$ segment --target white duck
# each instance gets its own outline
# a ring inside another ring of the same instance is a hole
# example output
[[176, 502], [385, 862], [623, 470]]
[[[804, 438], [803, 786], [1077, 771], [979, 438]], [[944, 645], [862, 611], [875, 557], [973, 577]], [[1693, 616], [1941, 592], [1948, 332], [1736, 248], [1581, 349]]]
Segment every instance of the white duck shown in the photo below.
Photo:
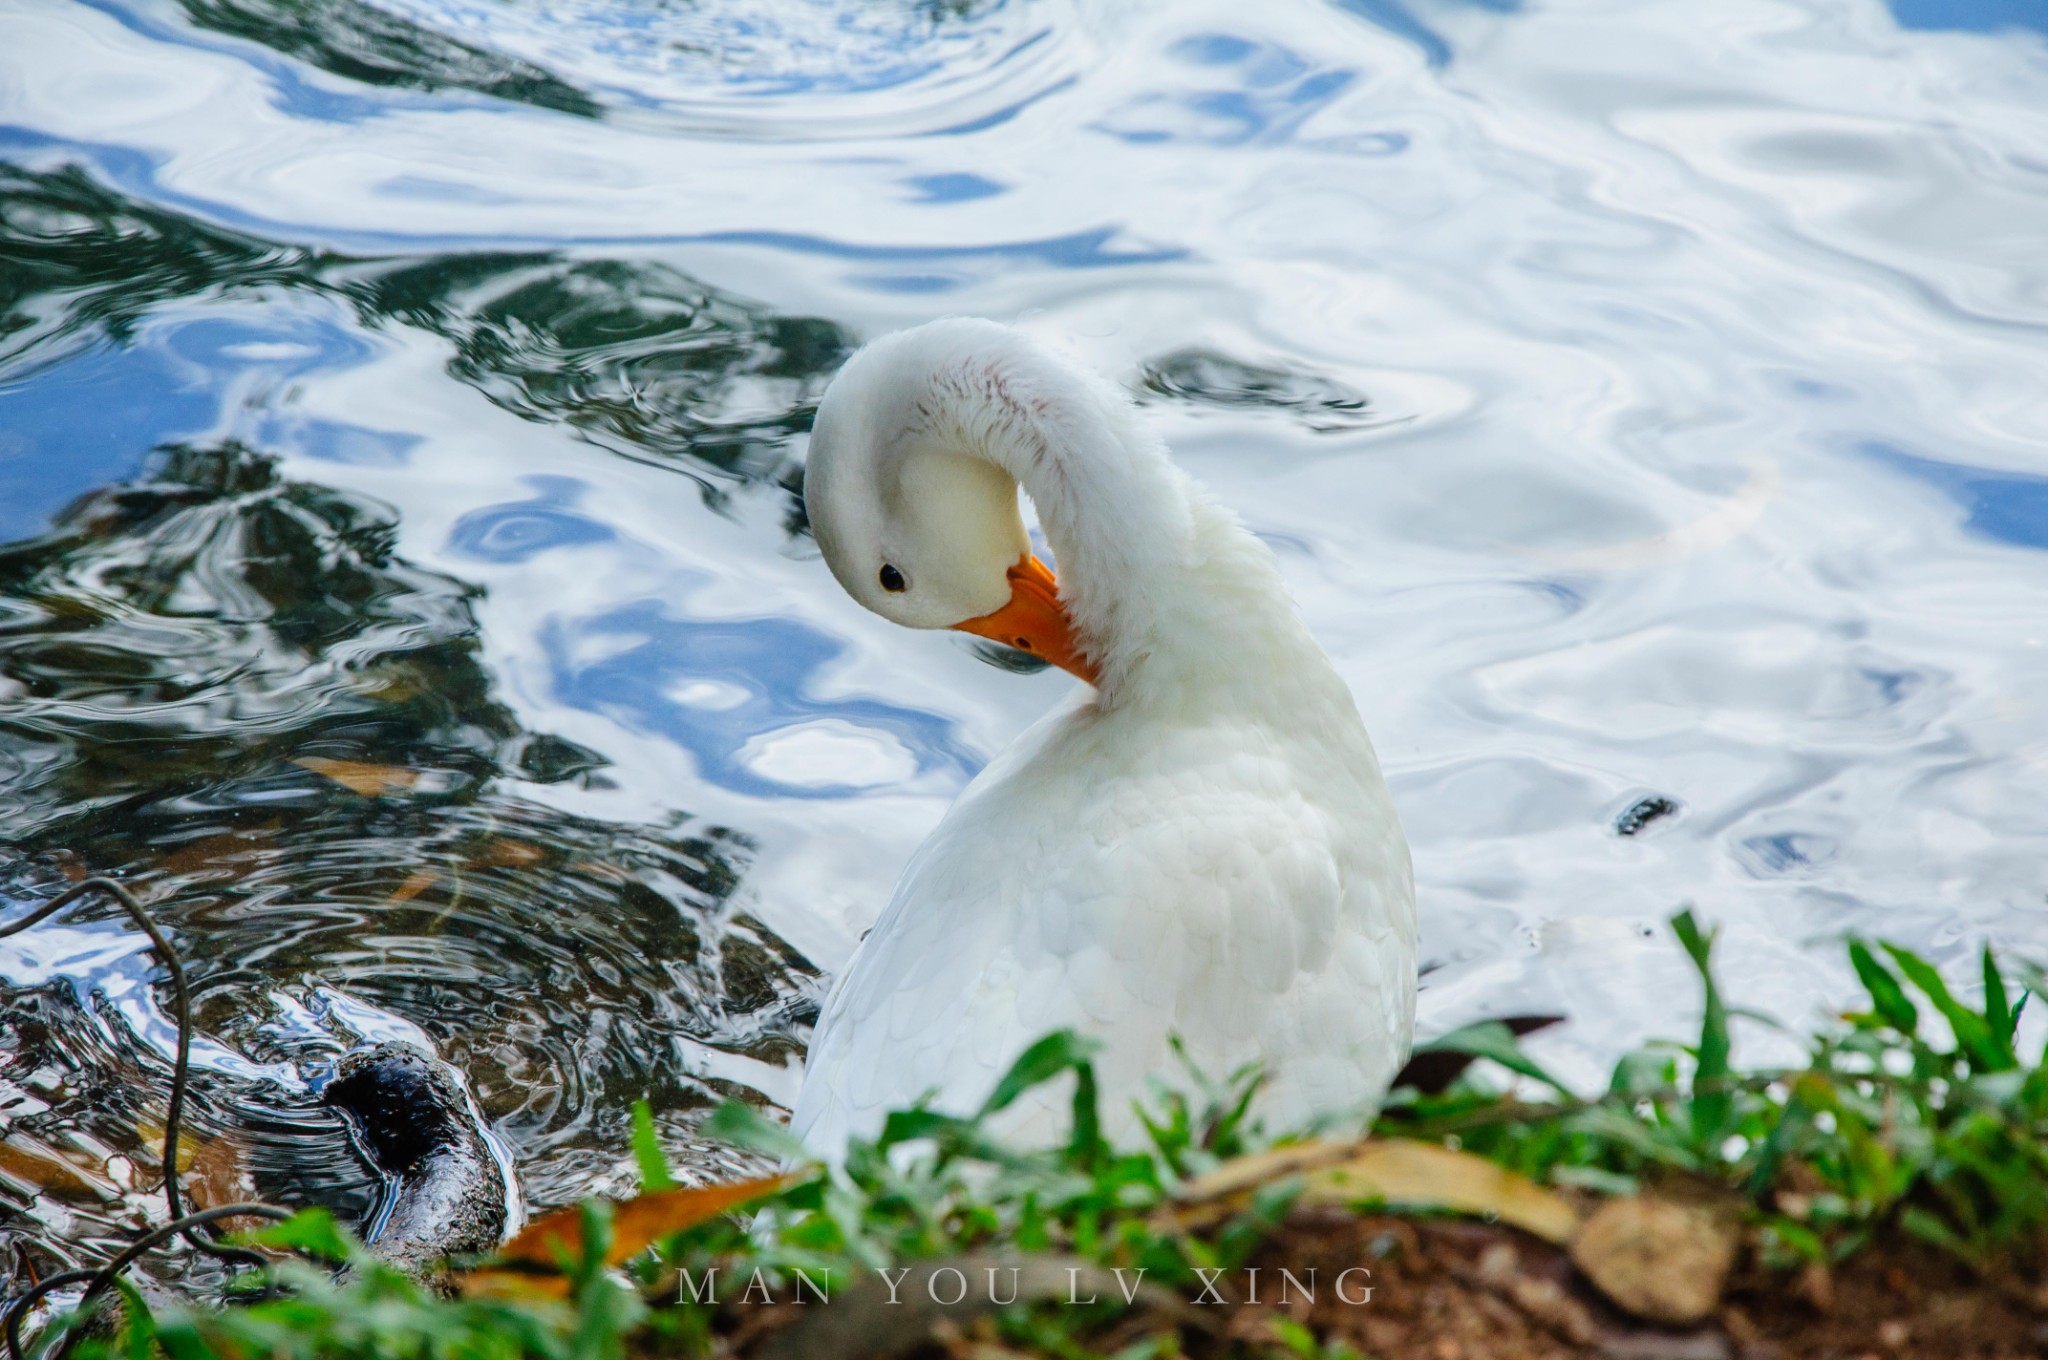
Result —
[[[817, 1025], [791, 1127], [817, 1154], [838, 1157], [849, 1135], [874, 1136], [887, 1112], [931, 1093], [939, 1110], [972, 1112], [1024, 1047], [1064, 1026], [1105, 1041], [1097, 1060], [1105, 1132], [1127, 1141], [1139, 1131], [1132, 1108], [1150, 1076], [1188, 1086], [1168, 1043], [1177, 1034], [1194, 1066], [1217, 1080], [1256, 1060], [1269, 1076], [1254, 1108], [1275, 1132], [1370, 1112], [1407, 1054], [1417, 981], [1410, 852], [1352, 696], [1295, 612], [1268, 550], [1175, 465], [1124, 394], [1019, 332], [990, 322], [953, 318], [886, 337], [860, 350], [834, 379], [817, 413], [805, 482], [809, 521], [832, 574], [861, 605], [907, 627], [961, 629], [1035, 652], [1092, 684], [1025, 733], [970, 784], [910, 862], [889, 904], [829, 996]], [[1013, 1110], [1004, 1133], [1041, 1144], [1063, 1134], [1065, 1097], [1045, 1089]], [[1018, 487], [1031, 497], [1061, 575], [1033, 558], [1018, 509]]]

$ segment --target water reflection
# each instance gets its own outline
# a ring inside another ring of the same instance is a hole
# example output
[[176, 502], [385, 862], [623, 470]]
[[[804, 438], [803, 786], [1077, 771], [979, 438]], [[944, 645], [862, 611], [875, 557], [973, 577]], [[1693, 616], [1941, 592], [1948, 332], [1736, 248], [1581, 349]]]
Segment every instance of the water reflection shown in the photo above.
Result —
[[320, 252], [261, 241], [115, 194], [75, 164], [38, 172], [0, 159], [0, 309], [0, 370], [15, 385], [34, 372], [34, 365], [70, 353], [89, 338], [128, 341], [138, 320], [165, 302], [203, 295], [236, 295], [275, 286], [300, 285], [319, 268]]
[[[153, 441], [212, 423], [222, 376], [264, 374], [273, 397], [254, 436], [338, 461], [401, 461], [415, 437], [309, 420], [274, 400], [279, 387], [312, 367], [340, 365], [366, 352], [361, 337], [267, 309], [261, 331], [227, 322], [183, 327], [165, 344], [109, 355], [100, 344], [132, 345], [142, 319], [174, 302], [273, 298], [279, 292], [344, 301], [367, 326], [404, 324], [447, 337], [456, 346], [448, 371], [519, 415], [564, 424], [613, 453], [685, 465], [715, 502], [735, 483], [782, 486], [793, 525], [801, 507], [787, 441], [806, 428], [821, 385], [851, 348], [846, 331], [827, 320], [779, 315], [650, 262], [493, 253], [414, 258], [360, 258], [275, 244], [121, 198], [74, 166], [38, 173], [0, 164], [0, 383], [10, 431], [0, 471], [18, 493], [0, 500], [0, 534], [27, 530], [42, 508], [128, 471]], [[67, 373], [44, 371], [66, 354], [75, 356]]]
[[1864, 451], [1882, 464], [1933, 485], [1952, 497], [1969, 513], [1964, 528], [1974, 534], [2023, 548], [2048, 549], [2048, 477], [1978, 468], [1916, 456], [1886, 444], [1874, 441], [1864, 444]]
[[24, 842], [78, 838], [81, 818], [134, 834], [136, 818], [164, 800], [257, 806], [304, 800], [270, 784], [263, 773], [295, 755], [317, 753], [445, 770], [453, 783], [470, 787], [491, 770], [517, 728], [484, 694], [465, 587], [390, 557], [389, 512], [331, 490], [278, 479], [270, 459], [231, 445], [168, 448], [141, 481], [89, 496], [61, 513], [50, 533], [0, 550], [0, 589], [11, 609], [0, 643], [0, 680], [13, 698], [0, 722], [13, 770], [1, 793], [0, 814]]
[[186, 14], [200, 28], [260, 43], [282, 54], [352, 80], [431, 92], [461, 90], [589, 117], [601, 116], [600, 105], [589, 95], [541, 67], [461, 42], [430, 26], [414, 23], [385, 9], [355, 0], [181, 0]]
[[[420, 1036], [470, 1074], [483, 1107], [516, 1150], [528, 1192], [541, 1204], [571, 1199], [625, 1156], [619, 1112], [648, 1094], [675, 1120], [733, 1088], [782, 1094], [812, 1000], [812, 969], [729, 898], [749, 853], [744, 837], [685, 819], [635, 831], [552, 812], [490, 783], [501, 774], [531, 785], [599, 777], [604, 759], [559, 737], [521, 731], [478, 665], [473, 589], [394, 555], [388, 509], [279, 475], [273, 459], [231, 443], [165, 448], [136, 481], [87, 496], [60, 513], [47, 534], [0, 549], [0, 684], [1, 816], [10, 828], [23, 905], [46, 895], [51, 868], [113, 870], [154, 893], [165, 924], [188, 952], [201, 1030], [194, 1145], [221, 1162], [210, 1193], [246, 1184], [288, 1199], [357, 1208], [367, 1189], [336, 1120], [317, 1104], [317, 1070], [372, 1026]], [[141, 937], [91, 923], [41, 931], [0, 952], [0, 1029], [10, 1036], [0, 1073], [21, 1138], [13, 1209], [65, 1239], [64, 1260], [107, 1247], [146, 1210], [148, 1113], [162, 1097], [173, 1036], [152, 998]], [[76, 1187], [87, 1205], [42, 1197], [43, 1183], [112, 1157], [134, 1171]]]
[[1901, 26], [1919, 29], [1994, 32], [2003, 29], [2031, 28], [2048, 33], [2048, 13], [2028, 0], [1888, 0], [1888, 7]]
[[1188, 90], [1171, 93], [1152, 92], [1133, 100], [1096, 126], [1113, 136], [1139, 144], [1179, 141], [1216, 147], [1240, 147], [1257, 141], [1290, 139], [1309, 120], [1340, 98], [1358, 77], [1355, 71], [1319, 64], [1288, 48], [1221, 33], [1192, 37], [1175, 44], [1166, 55], [1188, 71]]
[[[158, 1154], [174, 1040], [173, 1022], [156, 1006], [153, 985], [161, 980], [144, 938], [122, 919], [76, 920], [39, 932], [0, 961], [0, 1111], [9, 1122], [0, 1164], [0, 1244], [32, 1248], [32, 1260], [69, 1266], [98, 1261], [124, 1244], [132, 1228], [161, 1218]], [[261, 1194], [295, 1202], [330, 1202], [340, 1214], [361, 1215], [376, 1202], [373, 1179], [349, 1152], [346, 1133], [309, 1080], [320, 1064], [260, 1063], [204, 1035], [194, 1044], [194, 1069], [202, 1074], [188, 1101], [181, 1159], [194, 1198], [212, 1205]], [[144, 1267], [160, 1279], [213, 1278], [216, 1266], [179, 1245]], [[0, 894], [9, 903], [52, 895], [48, 877], [16, 868]], [[337, 1052], [341, 1036], [324, 1031], [320, 1045], [299, 1056]]]
[[435, 31], [471, 34], [497, 52], [513, 53], [573, 80], [615, 118], [659, 117], [731, 132], [840, 137], [893, 125], [900, 130], [955, 132], [1011, 117], [1062, 80], [1072, 57], [1070, 16], [1057, 0], [880, 0], [854, 7], [814, 0], [752, 0], [715, 6], [680, 3], [626, 4], [611, 0], [499, 4], [484, 0], [397, 0], [391, 7]]
[[[796, 493], [811, 404], [857, 338], [949, 310], [1019, 319], [1129, 382], [1179, 456], [1260, 534], [1369, 717], [1417, 853], [1431, 1028], [1505, 1010], [1573, 1015], [1541, 1041], [1553, 1066], [1591, 1083], [1618, 1045], [1663, 1032], [1690, 983], [1656, 924], [1683, 902], [1721, 924], [1731, 994], [1796, 1028], [1844, 995], [1836, 936], [1882, 932], [1962, 967], [1983, 937], [2041, 953], [2048, 589], [2042, 518], [2048, 130], [2039, 26], [2001, 0], [1727, 0], [1708, 17], [1679, 0], [1600, 10], [1481, 0], [1098, 1], [740, 0], [720, 6], [479, 0], [94, 0], [13, 15], [0, 111], [0, 715], [7, 895], [25, 903], [89, 866], [143, 875], [203, 965], [212, 1128], [297, 1128], [332, 1194], [358, 1184], [307, 1093], [349, 1037], [415, 1036], [470, 1065], [540, 1204], [620, 1183], [624, 1101], [651, 1090], [686, 1161], [692, 1110], [722, 1089], [782, 1099], [817, 976], [843, 961], [917, 843], [977, 765], [1058, 698], [1066, 682], [957, 639], [895, 630], [855, 609], [813, 558]], [[141, 1092], [163, 1049], [146, 956], [118, 922], [88, 917], [70, 934], [3, 954], [7, 1109], [38, 1122], [33, 1162], [0, 1163], [15, 1232], [91, 1243], [139, 1213], [135, 1104], [81, 1105], [89, 1069]]]
[[[839, 137], [858, 131], [968, 132], [1009, 119], [1070, 80], [1077, 60], [1070, 12], [1055, 0], [883, 0], [854, 9], [813, 0], [704, 6], [683, 3], [623, 4], [616, 0], [507, 5], [465, 0], [388, 0], [179, 0], [186, 17], [198, 30], [260, 45], [290, 62], [262, 59], [293, 105], [318, 118], [349, 119], [369, 109], [339, 89], [318, 89], [294, 70], [296, 63], [384, 90], [482, 96], [592, 119], [672, 122], [730, 132]], [[129, 16], [168, 41], [191, 41], [145, 6], [133, 6]]]
[[1163, 356], [1147, 365], [1141, 379], [1147, 392], [1199, 405], [1231, 409], [1268, 409], [1290, 416], [1303, 427], [1327, 434], [1381, 423], [1365, 394], [1329, 378], [1313, 373], [1260, 366], [1211, 351], [1190, 348]]
[[669, 268], [621, 261], [508, 260], [487, 257], [410, 267], [381, 275], [366, 290], [365, 304], [379, 315], [396, 316], [447, 334], [458, 348], [449, 370], [518, 414], [565, 422], [612, 452], [690, 461], [747, 482], [788, 480], [795, 475], [785, 450], [789, 436], [805, 429], [825, 379], [851, 350], [845, 330], [823, 319], [778, 316], [717, 292]]
[[[696, 756], [699, 776], [739, 793], [788, 797], [836, 798], [934, 771], [950, 771], [964, 781], [981, 763], [937, 716], [892, 704], [845, 698], [819, 701], [815, 679], [839, 653], [837, 645], [811, 629], [780, 619], [693, 620], [649, 603], [546, 629], [541, 638], [553, 665], [554, 694], [564, 703], [591, 711], [624, 714], [635, 728], [667, 736]], [[827, 730], [841, 733], [837, 741], [819, 741]]]

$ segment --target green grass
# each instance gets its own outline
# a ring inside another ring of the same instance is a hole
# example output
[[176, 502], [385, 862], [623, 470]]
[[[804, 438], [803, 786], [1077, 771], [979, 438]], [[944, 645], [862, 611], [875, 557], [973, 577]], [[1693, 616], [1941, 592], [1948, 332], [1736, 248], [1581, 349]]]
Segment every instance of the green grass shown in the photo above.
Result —
[[[786, 1299], [799, 1271], [840, 1295], [874, 1271], [977, 1252], [1040, 1255], [1146, 1272], [1146, 1282], [1192, 1297], [1202, 1268], [1236, 1270], [1279, 1230], [1302, 1183], [1281, 1179], [1198, 1229], [1168, 1210], [1188, 1180], [1268, 1143], [1246, 1123], [1258, 1078], [1248, 1071], [1205, 1087], [1197, 1099], [1154, 1091], [1143, 1148], [1114, 1148], [1102, 1139], [1089, 1041], [1061, 1032], [1032, 1047], [973, 1119], [918, 1109], [893, 1114], [876, 1142], [855, 1145], [840, 1171], [805, 1171], [743, 1218], [725, 1215], [672, 1234], [616, 1271], [604, 1265], [612, 1208], [584, 1205], [584, 1254], [565, 1265], [565, 1299], [446, 1301], [370, 1259], [322, 1213], [310, 1211], [256, 1239], [351, 1267], [340, 1283], [328, 1267], [300, 1260], [278, 1268], [275, 1297], [231, 1307], [162, 1306], [152, 1314], [131, 1294], [118, 1336], [83, 1339], [78, 1355], [128, 1357], [394, 1357], [446, 1360], [708, 1354], [718, 1312], [680, 1287], [718, 1267], [721, 1299], [738, 1297], [756, 1273]], [[2040, 977], [1982, 956], [1981, 1001], [1963, 1002], [1925, 960], [1894, 946], [1849, 946], [1866, 1002], [1813, 1037], [1803, 1066], [1744, 1072], [1731, 1067], [1731, 1016], [1711, 970], [1713, 939], [1685, 912], [1671, 922], [1705, 987], [1701, 1023], [1693, 1043], [1653, 1043], [1623, 1057], [1602, 1094], [1579, 1097], [1536, 1064], [1498, 1023], [1468, 1027], [1433, 1045], [1485, 1057], [1442, 1094], [1394, 1093], [1376, 1133], [1444, 1142], [1551, 1184], [1610, 1195], [1676, 1176], [1705, 1184], [1745, 1206], [1765, 1263], [1785, 1267], [1833, 1262], [1900, 1233], [1936, 1245], [1982, 1273], [2037, 1251], [2048, 1238], [2048, 1066], [2017, 1048], [2018, 1021]], [[997, 1317], [1007, 1344], [1042, 1356], [1089, 1356], [1121, 1304], [1088, 1307], [1011, 1306]], [[1022, 1153], [991, 1141], [986, 1122], [1028, 1089], [1072, 1074], [1073, 1136], [1063, 1148]], [[707, 1125], [713, 1135], [779, 1158], [798, 1155], [788, 1132], [742, 1104], [727, 1105]], [[650, 1189], [671, 1181], [645, 1111], [636, 1116], [634, 1149]], [[1343, 1355], [1293, 1324], [1276, 1325], [1268, 1354], [1306, 1357]], [[1180, 1353], [1171, 1332], [1127, 1344], [1119, 1360]]]
[[[1701, 1028], [1693, 1045], [1656, 1044], [1624, 1055], [1605, 1093], [1591, 1100], [1519, 1101], [1481, 1083], [1467, 1083], [1440, 1097], [1406, 1099], [1387, 1111], [1381, 1131], [1446, 1139], [1541, 1180], [1622, 1193], [1659, 1174], [1685, 1174], [1725, 1186], [1749, 1202], [1775, 1259], [1837, 1262], [1883, 1230], [1897, 1229], [1932, 1242], [1981, 1271], [2007, 1252], [2038, 1245], [2048, 1227], [2048, 1066], [2018, 1052], [2017, 1023], [2039, 973], [2026, 968], [2022, 991], [1986, 948], [1981, 960], [1984, 998], [1979, 1008], [1959, 1001], [1933, 967], [1906, 949], [1852, 942], [1848, 949], [1868, 1002], [1813, 1038], [1804, 1067], [1740, 1073], [1729, 1068], [1730, 1020], [1709, 966], [1712, 940], [1683, 912], [1672, 923], [1706, 987]], [[1481, 1028], [1439, 1042], [1489, 1054], [1503, 1039]], [[1520, 1070], [1541, 1083], [1555, 1084], [1523, 1056]]]

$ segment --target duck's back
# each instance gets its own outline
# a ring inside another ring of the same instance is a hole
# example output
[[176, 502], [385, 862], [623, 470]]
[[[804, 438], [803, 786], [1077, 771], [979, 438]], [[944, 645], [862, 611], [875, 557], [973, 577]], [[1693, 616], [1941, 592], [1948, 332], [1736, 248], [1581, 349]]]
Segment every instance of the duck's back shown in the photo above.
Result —
[[[1248, 720], [1176, 723], [1078, 705], [1050, 716], [979, 777], [928, 839], [827, 1003], [816, 1032], [792, 1128], [818, 1153], [835, 1157], [850, 1134], [873, 1136], [887, 1113], [936, 1091], [936, 1108], [971, 1113], [1024, 1048], [1051, 1030], [1073, 1028], [1105, 1043], [1096, 1061], [1106, 1131], [1129, 1139], [1139, 1128], [1131, 1108], [1152, 1076], [1192, 1087], [1169, 1043], [1176, 1036], [1198, 1070], [1219, 1081], [1246, 1063], [1260, 1063], [1269, 1077], [1255, 1108], [1274, 1132], [1371, 1108], [1408, 1050], [1415, 969], [1412, 883], [1406, 847], [1363, 728], [1345, 694], [1340, 711], [1289, 735]], [[1064, 1083], [1020, 1104], [999, 1131], [1037, 1143], [1061, 1136], [1066, 1118]]]

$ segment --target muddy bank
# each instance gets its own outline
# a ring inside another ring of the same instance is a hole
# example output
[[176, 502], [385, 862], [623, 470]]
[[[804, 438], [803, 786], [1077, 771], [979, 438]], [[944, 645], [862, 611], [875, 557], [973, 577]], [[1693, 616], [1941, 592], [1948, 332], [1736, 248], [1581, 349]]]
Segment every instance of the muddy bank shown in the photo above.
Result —
[[[1939, 1251], [1911, 1241], [1880, 1243], [1829, 1272], [1767, 1271], [1745, 1250], [1725, 1294], [1704, 1324], [1685, 1328], [1651, 1326], [1618, 1310], [1581, 1276], [1564, 1249], [1510, 1228], [1473, 1222], [1315, 1209], [1296, 1213], [1246, 1267], [1219, 1274], [1208, 1297], [1136, 1286], [1136, 1304], [1071, 1337], [1091, 1353], [1106, 1354], [1171, 1333], [1190, 1358], [1299, 1354], [1300, 1327], [1331, 1355], [1394, 1360], [2028, 1360], [2048, 1354], [2048, 1305], [2038, 1261], [1979, 1278]], [[859, 1297], [832, 1299], [846, 1319], [828, 1318], [813, 1293], [804, 1305], [728, 1303], [717, 1319], [731, 1356], [805, 1355], [808, 1360], [899, 1355], [971, 1360], [1020, 1355], [978, 1296], [981, 1269], [971, 1270], [966, 1300], [954, 1307], [926, 1307], [920, 1283], [933, 1275], [950, 1290], [954, 1277], [943, 1267], [899, 1280], [900, 1308], [861, 1309]], [[1056, 1311], [1091, 1297], [1115, 1301], [1121, 1286], [1109, 1272], [1087, 1266], [1072, 1278], [1056, 1271], [1018, 1276], [1027, 1300]], [[901, 1325], [876, 1327], [875, 1316], [894, 1313]]]

